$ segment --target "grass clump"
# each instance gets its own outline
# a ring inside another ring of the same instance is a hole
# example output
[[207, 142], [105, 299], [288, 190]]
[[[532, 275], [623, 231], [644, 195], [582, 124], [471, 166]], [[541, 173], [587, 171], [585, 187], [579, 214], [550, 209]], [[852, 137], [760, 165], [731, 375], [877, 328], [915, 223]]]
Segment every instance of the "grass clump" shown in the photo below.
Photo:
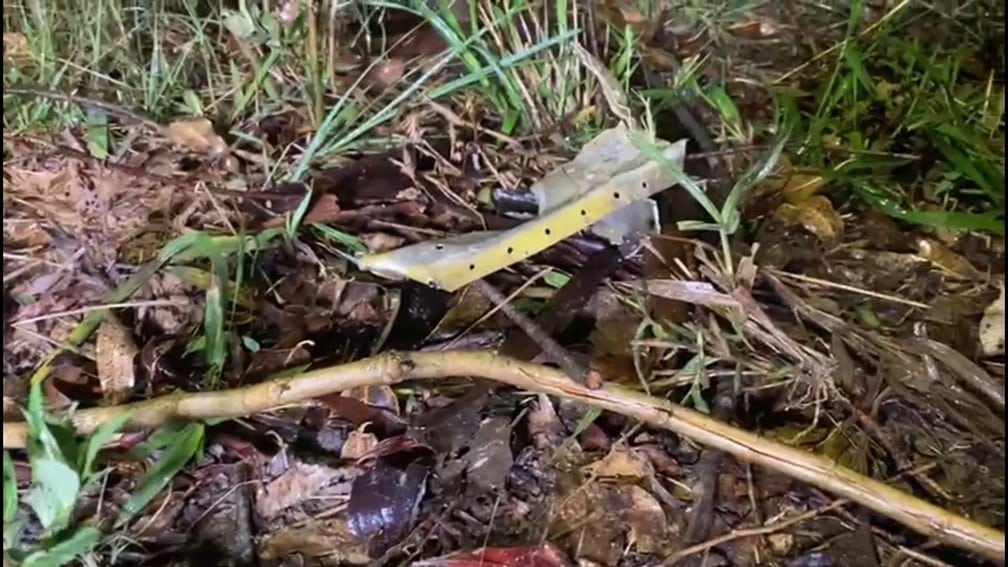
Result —
[[[955, 229], [1004, 233], [1004, 100], [1003, 71], [983, 66], [981, 37], [970, 33], [955, 34], [966, 39], [954, 45], [943, 45], [907, 34], [908, 25], [921, 26], [915, 19], [927, 17], [938, 21], [935, 25], [958, 25], [935, 14], [905, 14], [879, 26], [869, 34], [860, 33], [859, 19], [853, 8], [847, 38], [840, 44], [835, 61], [819, 75], [813, 74], [799, 84], [799, 92], [790, 101], [805, 117], [795, 139], [801, 142], [798, 161], [824, 172], [825, 179], [849, 188], [853, 196], [889, 215], [908, 223]], [[800, 89], [817, 84], [813, 91]]]

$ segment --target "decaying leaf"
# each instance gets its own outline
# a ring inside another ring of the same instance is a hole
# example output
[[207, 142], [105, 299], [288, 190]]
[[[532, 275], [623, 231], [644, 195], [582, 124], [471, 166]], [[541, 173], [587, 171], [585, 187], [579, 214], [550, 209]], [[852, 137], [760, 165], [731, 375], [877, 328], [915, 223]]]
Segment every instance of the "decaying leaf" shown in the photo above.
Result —
[[114, 403], [123, 402], [129, 395], [135, 383], [134, 361], [139, 350], [131, 333], [114, 314], [108, 313], [97, 330], [96, 343], [96, 358], [97, 372], [105, 400]]
[[178, 120], [169, 124], [166, 130], [167, 136], [172, 143], [192, 151], [206, 154], [212, 157], [219, 157], [228, 153], [228, 146], [221, 136], [214, 131], [212, 123], [204, 117]]
[[[532, 192], [549, 198], [539, 200], [542, 208], [538, 217], [510, 230], [469, 233], [442, 240], [424, 242], [386, 253], [367, 255], [359, 259], [359, 267], [380, 276], [396, 280], [409, 279], [441, 289], [452, 291], [540, 252], [556, 243], [598, 223], [598, 232], [611, 240], [623, 240], [631, 226], [636, 228], [635, 218], [645, 215], [644, 208], [654, 206], [641, 202], [676, 183], [674, 175], [661, 165], [645, 157], [633, 144], [628, 127], [621, 125], [603, 132], [585, 146], [575, 159], [550, 173], [532, 187]], [[685, 140], [674, 144], [658, 141], [659, 148], [673, 164], [681, 165], [685, 151]], [[639, 208], [623, 212], [631, 204]], [[621, 213], [617, 218], [607, 218], [615, 212]]]
[[980, 323], [979, 332], [979, 339], [982, 353], [986, 356], [992, 356], [1005, 355], [1005, 321], [1004, 316], [1005, 286], [1002, 280], [998, 298], [986, 308]]

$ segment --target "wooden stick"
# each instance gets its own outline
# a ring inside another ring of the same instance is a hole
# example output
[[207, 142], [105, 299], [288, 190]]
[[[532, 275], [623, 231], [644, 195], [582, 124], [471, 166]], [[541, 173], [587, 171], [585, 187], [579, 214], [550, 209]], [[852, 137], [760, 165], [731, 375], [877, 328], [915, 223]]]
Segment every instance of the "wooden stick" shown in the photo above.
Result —
[[[596, 390], [574, 382], [560, 370], [479, 351], [446, 351], [410, 353], [389, 352], [367, 359], [237, 389], [188, 394], [178, 393], [133, 404], [87, 409], [73, 413], [72, 420], [79, 434], [89, 434], [104, 422], [130, 411], [130, 427], [157, 427], [172, 419], [234, 418], [308, 400], [358, 386], [399, 383], [409, 379], [439, 379], [461, 376], [479, 376], [535, 392], [573, 399], [666, 429], [745, 461], [791, 477], [857, 503], [936, 540], [1003, 563], [1005, 555], [1005, 534], [950, 512], [879, 481], [864, 476], [823, 457], [773, 441], [717, 421], [695, 411], [607, 382]], [[24, 422], [5, 422], [3, 432], [4, 448], [24, 447], [28, 428]]]

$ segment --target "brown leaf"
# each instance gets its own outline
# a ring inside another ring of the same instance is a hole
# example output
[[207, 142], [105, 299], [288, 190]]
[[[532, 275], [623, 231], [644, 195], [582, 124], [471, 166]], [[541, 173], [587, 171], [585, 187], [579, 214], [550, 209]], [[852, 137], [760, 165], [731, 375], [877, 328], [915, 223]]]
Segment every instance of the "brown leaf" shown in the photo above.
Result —
[[394, 414], [399, 416], [399, 404], [398, 399], [394, 391], [390, 386], [382, 384], [355, 387], [343, 392], [342, 396], [353, 398], [372, 406], [388, 410]]
[[177, 120], [168, 125], [166, 132], [170, 141], [179, 146], [195, 152], [207, 154], [212, 157], [219, 157], [228, 153], [228, 146], [221, 136], [214, 131], [212, 123], [204, 117]]
[[128, 397], [135, 383], [134, 361], [139, 350], [131, 333], [114, 314], [108, 312], [97, 330], [96, 345], [96, 356], [97, 372], [105, 400], [114, 404], [122, 402]]

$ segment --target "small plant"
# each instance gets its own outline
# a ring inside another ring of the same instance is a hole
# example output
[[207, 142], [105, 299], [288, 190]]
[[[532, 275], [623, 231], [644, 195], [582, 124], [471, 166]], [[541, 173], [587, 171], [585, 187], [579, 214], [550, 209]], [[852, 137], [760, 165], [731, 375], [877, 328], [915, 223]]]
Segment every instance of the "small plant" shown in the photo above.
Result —
[[64, 421], [58, 420], [44, 413], [41, 386], [35, 383], [30, 390], [28, 406], [24, 413], [28, 424], [27, 455], [32, 474], [31, 486], [22, 500], [32, 511], [41, 530], [35, 544], [26, 543], [26, 520], [18, 516], [19, 498], [14, 467], [9, 453], [4, 453], [4, 545], [11, 559], [26, 566], [56, 566], [66, 564], [91, 552], [101, 540], [101, 531], [95, 526], [72, 526], [71, 518], [74, 507], [80, 495], [94, 489], [102, 478], [103, 472], [94, 470], [95, 460], [101, 447], [108, 442], [129, 418], [129, 413], [104, 423], [94, 434], [82, 441], [77, 441], [70, 426]]
[[[19, 495], [15, 470], [10, 454], [5, 451], [3, 469], [4, 541], [5, 554], [11, 560], [27, 567], [56, 567], [80, 560], [93, 553], [110, 535], [100, 519], [76, 523], [72, 517], [77, 503], [98, 488], [106, 473], [106, 469], [95, 469], [100, 449], [112, 439], [131, 417], [132, 413], [124, 413], [103, 423], [94, 433], [83, 439], [78, 438], [69, 422], [44, 412], [41, 386], [37, 383], [30, 388], [28, 406], [24, 412], [28, 426], [27, 453], [32, 482], [23, 498]], [[138, 483], [138, 487], [123, 506], [111, 528], [122, 529], [161, 492], [173, 476], [203, 448], [204, 424], [193, 423], [174, 428], [163, 428], [137, 450], [137, 457], [146, 458], [160, 452], [157, 461]], [[22, 502], [32, 512], [38, 530], [27, 515], [17, 513]]]

